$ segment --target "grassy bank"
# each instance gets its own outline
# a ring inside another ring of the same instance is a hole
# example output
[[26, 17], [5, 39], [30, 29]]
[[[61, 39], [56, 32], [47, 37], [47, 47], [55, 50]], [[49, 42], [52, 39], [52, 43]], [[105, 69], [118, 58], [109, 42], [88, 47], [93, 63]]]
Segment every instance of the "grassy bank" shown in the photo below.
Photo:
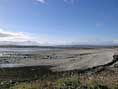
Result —
[[[36, 79], [20, 81], [15, 82], [8, 85], [4, 85], [0, 87], [0, 89], [118, 89], [118, 69], [116, 68], [112, 68], [114, 69], [106, 69], [100, 72], [96, 73], [89, 72], [83, 73], [78, 73], [76, 72], [72, 73], [66, 72], [60, 73], [56, 72], [58, 73], [45, 73], [45, 75], [43, 74], [44, 75], [39, 75]], [[31, 73], [27, 73], [28, 76], [30, 76], [30, 74]], [[33, 73], [36, 74], [34, 71]], [[34, 74], [31, 75], [32, 76]], [[30, 77], [28, 78], [30, 79]]]

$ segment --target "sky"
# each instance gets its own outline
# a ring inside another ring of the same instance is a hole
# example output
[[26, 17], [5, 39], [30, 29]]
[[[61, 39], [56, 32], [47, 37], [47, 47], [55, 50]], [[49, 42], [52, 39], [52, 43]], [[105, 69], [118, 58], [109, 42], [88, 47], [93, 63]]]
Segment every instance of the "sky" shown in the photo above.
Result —
[[19, 43], [20, 44], [32, 44], [37, 45], [35, 44], [46, 45], [57, 45], [78, 44], [118, 44], [118, 0], [0, 0], [0, 43], [3, 44], [8, 43], [15, 44]]

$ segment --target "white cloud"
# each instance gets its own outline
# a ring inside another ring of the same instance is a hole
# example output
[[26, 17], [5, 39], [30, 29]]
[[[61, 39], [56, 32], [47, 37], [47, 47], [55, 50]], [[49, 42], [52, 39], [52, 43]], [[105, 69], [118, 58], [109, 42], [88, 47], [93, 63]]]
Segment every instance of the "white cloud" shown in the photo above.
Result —
[[19, 42], [28, 40], [32, 39], [27, 35], [26, 35], [22, 32], [12, 32], [1, 29], [0, 30], [0, 41], [13, 41], [11, 42], [15, 41], [19, 41]]
[[[35, 0], [35, 1], [43, 4], [47, 3], [48, 0]], [[66, 3], [73, 3], [77, 0], [62, 0]]]
[[[73, 3], [77, 0], [64, 0], [65, 3]], [[80, 0], [78, 0], [78, 1], [79, 1]]]
[[96, 23], [96, 27], [100, 27], [104, 26], [104, 23], [100, 21], [97, 21]]
[[113, 43], [118, 43], [118, 38], [117, 40], [113, 40]]
[[68, 43], [68, 41], [54, 38], [47, 35], [39, 34], [33, 34], [22, 32], [12, 32], [7, 30], [1, 29], [0, 30], [0, 45], [1, 43], [4, 44], [21, 44], [26, 45], [26, 44], [31, 45], [35, 44], [33, 45], [51, 45], [64, 44]]
[[35, 34], [31, 33], [33, 34], [22, 32], [12, 32], [7, 30], [1, 29], [0, 30], [0, 45], [1, 43], [4, 44], [9, 44], [7, 43], [12, 44], [21, 44], [26, 45], [26, 44], [30, 45], [34, 44], [35, 45], [63, 45], [61, 44], [65, 45], [64, 44], [66, 45], [72, 43], [70, 40], [71, 39], [66, 39], [66, 38], [62, 40], [62, 38], [57, 38], [59, 37], [56, 38], [52, 36], [50, 36], [47, 34], [48, 35], [44, 34]]
[[77, 44], [104, 44], [102, 45], [107, 44], [118, 44], [118, 40], [117, 39], [115, 40], [105, 41], [107, 40], [93, 39], [80, 39], [82, 40], [75, 38], [76, 39], [72, 38], [71, 38], [55, 37], [44, 34], [33, 34], [22, 32], [17, 32], [9, 31], [2, 29], [0, 29], [0, 45], [3, 44], [15, 44], [30, 45], [64, 45], [75, 44], [79, 45]]
[[47, 0], [35, 0], [38, 2], [45, 4]]

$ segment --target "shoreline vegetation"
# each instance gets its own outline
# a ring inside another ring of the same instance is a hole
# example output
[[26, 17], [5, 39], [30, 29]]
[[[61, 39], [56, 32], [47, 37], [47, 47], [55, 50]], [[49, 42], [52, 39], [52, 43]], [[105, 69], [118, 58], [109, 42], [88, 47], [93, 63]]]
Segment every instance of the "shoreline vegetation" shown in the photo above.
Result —
[[[27, 69], [29, 68], [11, 69], [7, 69], [3, 71], [4, 70], [1, 70], [0, 77], [2, 76], [3, 80], [6, 79], [6, 81], [2, 81], [1, 79], [1, 87], [0, 89], [118, 89], [118, 69], [117, 67], [103, 66], [99, 66], [99, 67], [88, 69], [90, 70], [85, 70], [81, 71], [77, 70], [68, 71], [58, 72], [53, 72], [48, 69], [38, 69], [34, 70], [31, 68]], [[2, 73], [3, 75], [3, 76], [1, 75]], [[5, 75], [6, 73], [6, 77]]]
[[[27, 66], [21, 67], [7, 68], [0, 68], [0, 89], [118, 89], [118, 55], [116, 54], [114, 54], [111, 61], [104, 64], [99, 65], [91, 67], [92, 68], [82, 69], [73, 69], [65, 71], [54, 71], [53, 72], [52, 67], [55, 67], [51, 65], [37, 66]], [[79, 56], [83, 56], [81, 57], [88, 55], [92, 55], [90, 54], [80, 55], [79, 53]], [[68, 59], [71, 57], [67, 57]], [[73, 62], [72, 59], [71, 62]], [[47, 59], [42, 59], [45, 60]], [[73, 52], [75, 52], [74, 50]]]

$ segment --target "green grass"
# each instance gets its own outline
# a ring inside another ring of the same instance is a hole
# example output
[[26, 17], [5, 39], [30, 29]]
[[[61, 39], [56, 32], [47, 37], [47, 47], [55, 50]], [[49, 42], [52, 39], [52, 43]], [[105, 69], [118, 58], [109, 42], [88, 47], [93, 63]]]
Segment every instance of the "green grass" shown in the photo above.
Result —
[[33, 80], [29, 82], [25, 81], [26, 82], [20, 82], [16, 85], [7, 86], [7, 88], [3, 87], [3, 88], [0, 87], [0, 89], [114, 89], [118, 89], [118, 76], [117, 72], [115, 73], [107, 71], [105, 71], [95, 74], [90, 75], [84, 74], [79, 74], [75, 73], [72, 75], [67, 73], [61, 74], [63, 73], [56, 73], [52, 74], [48, 73], [47, 74], [42, 76], [38, 76], [37, 80]]
[[[42, 81], [40, 80], [30, 83], [21, 83], [17, 85], [15, 85], [9, 88], [12, 89], [111, 89], [107, 87], [107, 86], [96, 81], [92, 80], [87, 81], [85, 84], [83, 84], [78, 76], [73, 76], [71, 77], [61, 78], [54, 81], [49, 80], [51, 81], [43, 80]], [[113, 88], [112, 89], [117, 89], [118, 89], [118, 87], [116, 86]]]
[[11, 89], [36, 89], [36, 85], [35, 87], [33, 86], [29, 83], [22, 83], [17, 85], [16, 85], [10, 88]]
[[56, 85], [58, 89], [76, 89], [80, 88], [81, 84], [78, 77], [76, 76], [73, 77], [60, 79], [56, 81]]

